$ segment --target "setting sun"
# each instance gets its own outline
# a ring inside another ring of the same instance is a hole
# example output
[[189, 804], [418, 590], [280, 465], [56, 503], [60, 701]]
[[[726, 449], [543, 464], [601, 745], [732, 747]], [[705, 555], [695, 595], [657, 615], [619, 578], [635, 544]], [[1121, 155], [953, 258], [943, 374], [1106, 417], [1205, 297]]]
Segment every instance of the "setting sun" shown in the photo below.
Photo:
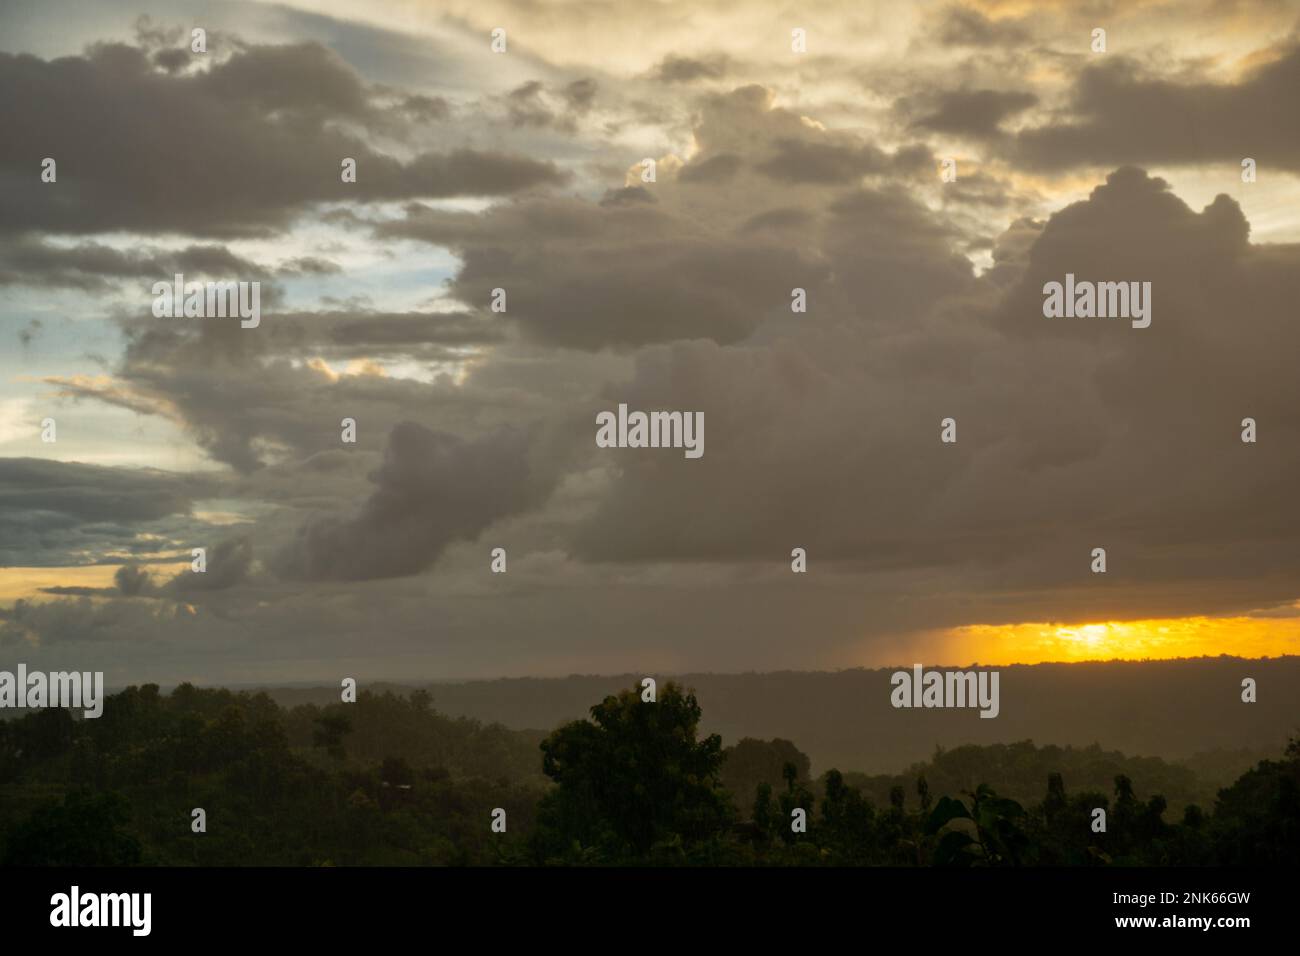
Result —
[[996, 664], [1122, 659], [1162, 659], [1229, 654], [1252, 657], [1285, 655], [1300, 649], [1300, 618], [1198, 617], [1081, 623], [1027, 623], [1008, 625], [977, 625], [958, 628], [950, 633], [960, 657]]

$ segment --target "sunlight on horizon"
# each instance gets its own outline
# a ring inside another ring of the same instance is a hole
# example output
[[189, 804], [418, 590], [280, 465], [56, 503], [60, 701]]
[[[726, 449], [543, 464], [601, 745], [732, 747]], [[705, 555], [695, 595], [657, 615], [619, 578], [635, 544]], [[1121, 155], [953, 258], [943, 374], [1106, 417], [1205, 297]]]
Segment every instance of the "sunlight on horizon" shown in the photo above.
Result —
[[947, 635], [957, 656], [987, 664], [1006, 665], [1015, 663], [1072, 662], [1119, 659], [1135, 660], [1228, 655], [1256, 658], [1300, 653], [1300, 617], [1239, 617], [1223, 618], [1197, 617], [1076, 623], [1034, 622], [1009, 625], [974, 625], [952, 629]]

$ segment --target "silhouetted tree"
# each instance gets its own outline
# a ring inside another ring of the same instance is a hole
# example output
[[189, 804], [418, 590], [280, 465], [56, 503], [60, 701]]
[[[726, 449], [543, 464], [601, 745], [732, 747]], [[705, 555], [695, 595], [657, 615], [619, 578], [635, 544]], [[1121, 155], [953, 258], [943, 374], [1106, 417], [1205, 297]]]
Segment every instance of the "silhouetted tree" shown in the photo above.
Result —
[[544, 771], [558, 786], [543, 799], [540, 815], [539, 848], [545, 853], [555, 850], [557, 831], [575, 840], [580, 847], [599, 845], [610, 851], [644, 855], [658, 843], [677, 843], [684, 847], [716, 835], [730, 823], [735, 814], [717, 778], [722, 761], [720, 737], [716, 734], [697, 741], [701, 709], [695, 697], [670, 682], [659, 691], [656, 703], [642, 702], [639, 687], [607, 698], [591, 709], [591, 721], [574, 721], [556, 730], [541, 744]]

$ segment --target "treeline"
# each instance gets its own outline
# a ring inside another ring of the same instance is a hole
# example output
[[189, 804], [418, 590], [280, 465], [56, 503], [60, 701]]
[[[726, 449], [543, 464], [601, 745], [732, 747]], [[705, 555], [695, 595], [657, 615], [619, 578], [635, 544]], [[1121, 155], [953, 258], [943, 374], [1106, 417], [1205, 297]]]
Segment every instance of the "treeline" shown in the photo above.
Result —
[[[110, 696], [96, 721], [48, 709], [0, 723], [0, 861], [7, 865], [789, 865], [1150, 865], [1300, 862], [1300, 749], [1294, 741], [1280, 760], [1261, 762], [1209, 800], [1191, 770], [1090, 748], [1035, 747], [1032, 743], [945, 749], [901, 775], [872, 777], [833, 770], [810, 780], [810, 760], [792, 741], [744, 739], [730, 749], [701, 731], [701, 709], [694, 695], [668, 683], [653, 704], [641, 701], [639, 686], [601, 700], [586, 719], [566, 723], [550, 734], [517, 731], [438, 713], [429, 694], [360, 693], [357, 703], [280, 707], [267, 694], [179, 687], [169, 695], [150, 684]], [[505, 811], [506, 832], [492, 832], [491, 822], [497, 810]], [[193, 810], [204, 810], [205, 832], [193, 832]], [[1105, 811], [1105, 832], [1096, 829], [1097, 810]]]
[[[885, 804], [876, 804], [837, 770], [828, 771], [816, 785], [805, 779], [809, 761], [788, 741], [744, 741], [728, 756], [717, 735], [699, 736], [701, 711], [695, 696], [669, 683], [654, 705], [641, 703], [637, 688], [609, 697], [591, 709], [591, 719], [564, 724], [543, 743], [544, 771], [558, 784], [541, 802], [533, 845], [536, 858], [548, 863], [671, 863], [733, 865], [1025, 866], [1294, 864], [1300, 861], [1300, 739], [1290, 741], [1280, 761], [1263, 761], [1219, 793], [1210, 811], [1194, 803], [1171, 815], [1164, 795], [1138, 790], [1130, 776], [1118, 774], [1106, 790], [1068, 790], [1060, 771], [1047, 772], [1038, 800], [1027, 805], [996, 792], [988, 777], [965, 793], [939, 795], [922, 773], [911, 790], [892, 783]], [[1027, 764], [1037, 763], [1040, 754], [1027, 743], [1010, 748], [959, 748], [957, 766], [991, 751], [990, 772], [1009, 754]], [[743, 787], [756, 782], [747, 814], [743, 807]], [[771, 780], [777, 760], [782, 762], [780, 783]], [[940, 753], [934, 765], [950, 770]]]
[[[1170, 808], [1180, 813], [1188, 805], [1212, 806], [1218, 788], [1184, 765], [1171, 764], [1159, 758], [1127, 756], [1117, 751], [1107, 751], [1095, 744], [1085, 747], [1035, 746], [1031, 741], [981, 746], [965, 745], [947, 749], [937, 747], [932, 758], [896, 775], [845, 774], [845, 780], [878, 805], [884, 805], [896, 786], [912, 791], [923, 776], [934, 793], [950, 795], [975, 791], [982, 782], [996, 782], [1000, 794], [1025, 804], [1042, 799], [1044, 782], [1052, 773], [1059, 773], [1074, 789], [1108, 792], [1117, 777], [1126, 776], [1141, 783], [1145, 792], [1163, 794]], [[1230, 782], [1250, 765], [1225, 778]]]
[[[100, 719], [73, 719], [66, 710], [42, 710], [0, 724], [0, 860], [10, 865], [377, 865], [482, 864], [513, 861], [514, 845], [494, 840], [485, 823], [492, 807], [506, 808], [511, 825], [526, 832], [545, 782], [539, 771], [539, 737], [437, 714], [427, 693], [402, 697], [361, 693], [356, 703], [281, 709], [267, 695], [180, 686], [168, 696], [147, 685], [110, 696]], [[206, 833], [192, 832], [192, 810], [206, 811]]]

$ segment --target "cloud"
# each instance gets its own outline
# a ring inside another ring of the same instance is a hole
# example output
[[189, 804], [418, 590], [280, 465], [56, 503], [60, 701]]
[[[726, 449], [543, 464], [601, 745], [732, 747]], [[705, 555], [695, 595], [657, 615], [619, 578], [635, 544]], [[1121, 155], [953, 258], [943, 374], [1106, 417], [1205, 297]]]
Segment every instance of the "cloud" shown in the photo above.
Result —
[[[63, 661], [66, 666], [77, 667], [76, 661], [86, 661], [86, 648], [98, 648], [100, 652], [93, 657], [101, 669], [122, 674], [121, 663], [113, 663], [123, 653], [134, 655], [141, 652], [139, 645], [155, 648], [167, 648], [167, 656], [174, 657], [176, 653], [167, 646], [193, 612], [182, 605], [153, 602], [97, 600], [84, 596], [79, 598], [41, 602], [18, 601], [9, 609], [0, 608], [0, 647], [19, 650], [30, 660], [32, 636], [39, 635], [41, 658]], [[75, 649], [71, 656], [64, 656], [69, 648]]]
[[789, 309], [791, 289], [815, 280], [824, 269], [788, 244], [766, 235], [719, 235], [680, 213], [642, 202], [592, 203], [583, 200], [553, 198], [502, 204], [473, 217], [416, 206], [408, 209], [404, 220], [376, 228], [380, 236], [420, 239], [453, 248], [463, 262], [449, 289], [458, 301], [487, 305], [495, 288], [507, 289], [507, 318], [533, 341], [574, 348], [595, 349], [699, 337], [731, 342], [745, 338], [772, 310]]
[[[889, 154], [849, 137], [819, 131], [788, 110], [773, 107], [771, 91], [750, 86], [708, 99], [693, 134], [699, 149], [687, 165], [666, 162], [656, 182], [609, 191], [598, 204], [578, 197], [528, 196], [495, 205], [478, 214], [408, 205], [403, 218], [374, 226], [379, 239], [414, 239], [453, 249], [462, 264], [448, 289], [459, 302], [485, 309], [496, 287], [507, 290], [508, 311], [492, 318], [512, 323], [531, 342], [580, 349], [624, 348], [698, 337], [726, 344], [743, 341], [774, 314], [789, 312], [792, 289], [813, 287], [826, 281], [828, 267], [802, 230], [752, 227], [763, 203], [784, 210], [793, 195], [769, 187], [773, 177], [807, 191], [799, 196], [808, 206], [825, 209], [839, 230], [853, 230], [839, 203], [869, 201], [845, 199], [841, 189], [874, 172], [882, 181], [930, 163], [929, 152], [921, 147], [907, 147]], [[896, 199], [876, 198], [877, 208], [858, 211], [896, 217], [900, 234], [888, 237], [888, 244], [927, 242], [924, 215], [903, 222], [918, 207], [902, 194]], [[933, 273], [933, 265], [922, 264], [891, 276], [872, 271], [895, 289], [918, 270]], [[738, 148], [758, 159], [748, 176]], [[885, 257], [893, 272], [901, 259], [890, 251]], [[906, 231], [915, 224], [923, 235], [916, 241]], [[939, 271], [953, 268], [945, 251]]]
[[[638, 562], [733, 561], [779, 562], [797, 545], [821, 560], [884, 574], [945, 574], [948, 588], [970, 595], [963, 612], [998, 624], [1034, 608], [1054, 619], [1071, 615], [1211, 612], [1289, 599], [1300, 564], [1288, 542], [1300, 529], [1286, 491], [1300, 478], [1300, 393], [1285, 368], [1300, 339], [1288, 315], [1300, 289], [1300, 247], [1252, 246], [1240, 208], [1222, 195], [1198, 214], [1140, 169], [1117, 170], [1087, 201], [1068, 206], [1019, 240], [1021, 252], [1005, 252], [997, 281], [911, 276], [893, 291], [883, 282], [890, 270], [859, 233], [831, 258], [833, 275], [856, 280], [838, 302], [862, 302], [863, 320], [744, 346], [679, 343], [639, 354], [634, 378], [607, 392], [634, 407], [677, 407], [704, 411], [709, 448], [699, 462], [649, 455], [617, 457], [618, 478], [575, 540], [578, 553], [592, 560]], [[1153, 327], [1136, 331], [1125, 321], [1044, 319], [1042, 285], [1071, 272], [1082, 278], [1153, 282]], [[880, 236], [916, 234], [879, 215], [885, 198], [866, 194], [842, 205], [844, 229], [871, 223]], [[1271, 424], [1268, 446], [1240, 443], [1240, 419], [1248, 414]], [[1112, 563], [1102, 591], [1086, 566], [1091, 547], [1108, 546]], [[934, 251], [899, 249], [898, 270], [934, 269]], [[958, 444], [939, 443], [939, 422], [950, 415], [958, 422]], [[879, 271], [859, 282], [850, 250]], [[909, 318], [868, 304], [891, 295]], [[835, 293], [819, 288], [814, 304]]]
[[598, 88], [597, 82], [588, 76], [573, 81], [564, 86], [561, 93], [571, 109], [577, 113], [584, 113], [591, 108], [594, 103]]
[[[170, 580], [162, 589], [163, 593], [184, 595], [223, 590], [242, 584], [247, 580], [253, 563], [253, 548], [251, 539], [247, 534], [219, 541], [212, 547], [206, 547], [205, 562], [206, 571], [197, 572], [192, 569], [183, 570]], [[129, 593], [128, 589], [144, 583], [137, 578], [119, 573], [117, 583], [124, 594]]]
[[[914, 126], [939, 132], [982, 138], [997, 135], [1001, 124], [1010, 117], [1029, 108], [1037, 103], [1038, 97], [1031, 93], [1009, 90], [976, 89], [947, 91], [935, 95], [927, 106], [924, 114], [913, 121]], [[904, 104], [904, 108], [917, 109], [917, 104]]]
[[[179, 323], [133, 312], [120, 318], [127, 345], [111, 376], [48, 376], [45, 380], [65, 399], [94, 400], [176, 423], [211, 457], [246, 474], [285, 459], [302, 458], [339, 446], [341, 418], [350, 417], [361, 423], [362, 439], [383, 434], [415, 408], [426, 407], [446, 424], [485, 417], [481, 402], [493, 400], [457, 385], [446, 376], [490, 345], [504, 341], [502, 326], [465, 312], [385, 312], [354, 306], [324, 311], [279, 311], [266, 317], [256, 330], [242, 329], [237, 321], [204, 318]], [[432, 383], [408, 376], [387, 378], [382, 362], [443, 363], [448, 367]]]
[[682, 168], [679, 177], [680, 181], [690, 183], [715, 183], [728, 181], [737, 174], [744, 166], [743, 160], [737, 155], [729, 153], [721, 153], [699, 162], [693, 162]]
[[150, 587], [150, 574], [135, 565], [123, 565], [115, 574], [115, 583], [120, 593], [125, 596], [135, 596], [146, 592]]
[[812, 142], [796, 139], [781, 139], [776, 142], [776, 155], [757, 165], [758, 170], [775, 179], [793, 183], [838, 184], [850, 184], [871, 173], [882, 173], [898, 166], [905, 168], [924, 164], [929, 154], [912, 152], [893, 157], [870, 145], [853, 145], [831, 142]]
[[25, 518], [38, 512], [61, 521], [94, 522], [99, 521], [140, 522], [189, 511], [195, 497], [203, 493], [209, 484], [203, 477], [171, 474], [147, 469], [133, 470], [32, 458], [0, 458], [0, 520]]
[[943, 9], [937, 33], [938, 41], [945, 46], [1006, 47], [1024, 44], [1031, 38], [1022, 21], [1004, 18], [994, 20], [975, 9], [958, 4]]
[[708, 80], [721, 79], [726, 75], [728, 67], [727, 58], [721, 55], [705, 58], [699, 58], [667, 54], [652, 72], [653, 78], [663, 83], [688, 83], [703, 79]]
[[133, 545], [152, 552], [167, 547], [166, 534], [187, 525], [195, 499], [211, 494], [215, 484], [210, 476], [177, 474], [148, 469], [131, 469], [31, 458], [0, 458], [0, 566], [46, 566], [93, 563], [99, 559], [98, 549], [123, 549]]
[[[336, 55], [315, 43], [273, 46], [241, 44], [209, 69], [170, 73], [154, 69], [144, 49], [120, 44], [98, 44], [81, 56], [46, 61], [31, 56], [0, 53], [0, 86], [26, 91], [0, 105], [0, 120], [7, 132], [0, 150], [0, 230], [75, 233], [159, 230], [224, 238], [274, 234], [315, 203], [340, 200], [369, 201], [424, 197], [500, 195], [563, 182], [564, 174], [550, 162], [461, 146], [400, 159], [369, 146], [364, 129], [388, 122], [384, 108], [375, 104], [362, 80]], [[40, 184], [41, 160], [48, 155], [60, 163], [57, 183]], [[357, 182], [341, 183], [341, 162], [346, 156], [358, 162]]]
[[1134, 60], [1117, 57], [1083, 69], [1075, 83], [1068, 108], [1058, 121], [1020, 131], [1009, 148], [1009, 158], [1019, 164], [1047, 170], [1128, 163], [1149, 164], [1238, 163], [1245, 155], [1255, 158], [1262, 164], [1293, 171], [1300, 170], [1300, 122], [1289, 101], [1300, 82], [1300, 48], [1293, 45], [1279, 51], [1279, 55], [1235, 83], [1183, 82], [1146, 75]]
[[[106, 442], [139, 454], [208, 456], [202, 476], [29, 461], [0, 468], [0, 556], [14, 594], [26, 567], [100, 563], [117, 577], [40, 577], [40, 597], [0, 612], [0, 640], [51, 661], [63, 653], [139, 678], [328, 677], [357, 662], [355, 634], [372, 633], [365, 666], [382, 676], [637, 668], [833, 666], [907, 654], [919, 631], [980, 622], [1176, 615], [1294, 603], [1298, 430], [1294, 376], [1297, 246], [1251, 242], [1249, 217], [1271, 237], [1293, 232], [1288, 193], [1296, 127], [1286, 108], [1295, 56], [1275, 9], [1201, 5], [1194, 26], [1169, 30], [1163, 6], [1110, 11], [1113, 54], [1087, 55], [1088, 19], [1067, 5], [941, 4], [908, 18], [887, 5], [841, 4], [809, 11], [810, 53], [794, 56], [772, 10], [739, 22], [728, 4], [586, 9], [572, 17], [474, 0], [406, 35], [273, 6], [213, 22], [207, 58], [189, 55], [184, 30], [144, 26], [135, 43], [80, 46], [90, 26], [32, 54], [0, 55], [0, 83], [31, 92], [0, 103], [0, 280], [10, 284], [2, 317], [19, 341], [5, 379], [19, 408], [106, 403]], [[280, 297], [255, 331], [231, 322], [154, 320], [146, 284], [174, 273], [272, 282]], [[594, 415], [618, 404], [705, 412], [705, 457], [595, 448]], [[1042, 318], [1042, 285], [1064, 277], [1153, 281], [1153, 326]], [[1238, 151], [1266, 173], [1235, 201], [1211, 190], [1237, 188]], [[1193, 164], [1171, 187], [1130, 163]], [[508, 58], [488, 52], [485, 28], [512, 23]], [[207, 574], [159, 572], [206, 546]], [[939, 182], [934, 152], [960, 158], [959, 181]], [[508, 548], [510, 575], [488, 574], [489, 549]], [[1108, 575], [1087, 573], [1091, 547], [1109, 548]], [[813, 573], [790, 575], [789, 553], [807, 547]], [[1261, 423], [1256, 446], [1236, 438], [1244, 415]], [[959, 443], [938, 442], [939, 420], [957, 418]], [[358, 183], [339, 182], [341, 157], [358, 159]], [[58, 157], [59, 182], [39, 183], [44, 156]], [[658, 158], [657, 182], [639, 180], [644, 156]], [[339, 441], [344, 416], [358, 422], [357, 444]], [[790, 311], [794, 287], [808, 292], [808, 313]], [[493, 289], [507, 290], [507, 311], [489, 310]], [[84, 454], [60, 432], [59, 456]]]
[[115, 284], [133, 280], [147, 280], [146, 286], [179, 273], [195, 278], [232, 279], [236, 277], [243, 281], [270, 281], [278, 274], [292, 276], [317, 275], [339, 272], [339, 266], [324, 259], [305, 257], [288, 260], [275, 271], [231, 253], [226, 247], [218, 245], [190, 245], [174, 250], [147, 248], [118, 249], [101, 243], [84, 241], [70, 247], [55, 245], [30, 235], [0, 238], [0, 284], [19, 284], [49, 287], [66, 287], [95, 292], [112, 289]]
[[474, 538], [500, 517], [537, 506], [553, 486], [554, 478], [538, 473], [536, 463], [530, 460], [530, 437], [527, 431], [505, 428], [470, 441], [406, 421], [393, 428], [381, 467], [371, 476], [376, 488], [358, 515], [351, 518], [321, 518], [303, 526], [296, 541], [277, 558], [277, 570], [286, 577], [322, 580], [362, 580], [410, 575], [429, 567], [450, 542]]

